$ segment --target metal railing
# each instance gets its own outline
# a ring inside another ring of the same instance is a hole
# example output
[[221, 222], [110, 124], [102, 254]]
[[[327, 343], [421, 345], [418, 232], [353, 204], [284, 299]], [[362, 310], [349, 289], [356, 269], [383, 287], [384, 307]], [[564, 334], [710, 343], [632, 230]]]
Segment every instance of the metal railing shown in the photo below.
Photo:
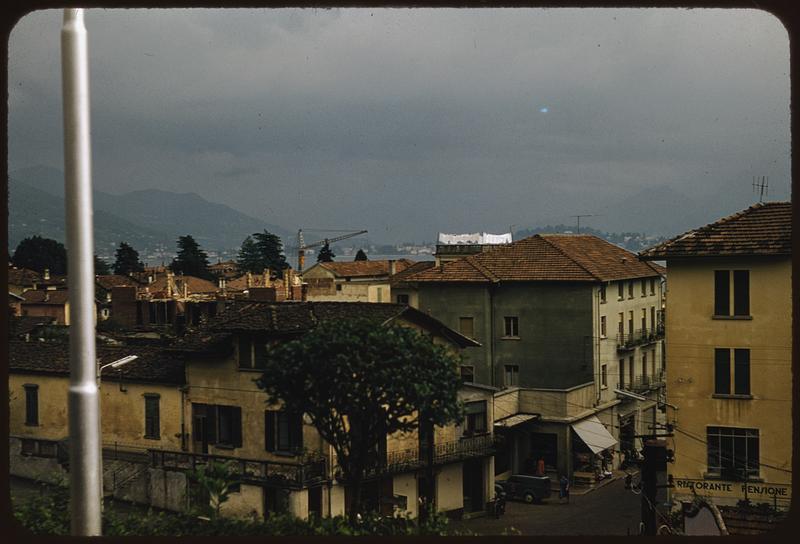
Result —
[[213, 462], [229, 463], [232, 473], [244, 482], [267, 483], [280, 487], [299, 488], [327, 480], [326, 459], [319, 459], [303, 463], [292, 463], [275, 461], [244, 459], [236, 457], [160, 450], [149, 450], [151, 467], [169, 470], [193, 470], [198, 467]]
[[655, 374], [651, 374], [634, 376], [632, 381], [628, 380], [621, 384], [620, 388], [635, 392], [643, 392], [659, 388], [665, 385], [665, 372], [662, 370], [658, 370]]
[[664, 338], [664, 328], [663, 323], [659, 323], [656, 327], [635, 330], [633, 333], [622, 333], [617, 335], [617, 349], [632, 349], [638, 346], [653, 343]]

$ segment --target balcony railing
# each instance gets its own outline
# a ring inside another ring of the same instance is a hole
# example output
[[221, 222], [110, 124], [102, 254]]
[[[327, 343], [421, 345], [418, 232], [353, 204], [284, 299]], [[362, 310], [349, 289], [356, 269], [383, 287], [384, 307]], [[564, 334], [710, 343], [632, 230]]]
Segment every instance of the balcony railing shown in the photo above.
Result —
[[642, 375], [634, 376], [633, 381], [626, 380], [620, 385], [620, 389], [624, 389], [630, 391], [638, 393], [660, 388], [665, 385], [665, 374], [663, 370], [661, 370], [653, 374]]
[[[463, 438], [459, 440], [435, 444], [433, 454], [433, 465], [440, 465], [475, 458], [483, 457], [493, 454], [495, 450], [495, 437], [489, 434]], [[395, 474], [415, 470], [426, 466], [427, 461], [426, 450], [416, 447], [387, 453], [385, 461], [378, 466], [368, 471], [368, 476], [374, 476], [380, 474]]]
[[155, 450], [149, 450], [151, 466], [155, 468], [161, 468], [169, 470], [190, 470], [214, 461], [223, 462], [229, 462], [234, 475], [243, 481], [261, 484], [266, 483], [280, 487], [295, 488], [301, 488], [326, 480], [326, 459], [319, 459], [305, 463], [290, 463], [262, 460], [244, 459], [235, 457], [171, 451]]
[[655, 327], [635, 330], [633, 333], [623, 333], [617, 335], [617, 350], [627, 350], [635, 348], [637, 346], [645, 345], [653, 343], [664, 338], [664, 327], [661, 322]]

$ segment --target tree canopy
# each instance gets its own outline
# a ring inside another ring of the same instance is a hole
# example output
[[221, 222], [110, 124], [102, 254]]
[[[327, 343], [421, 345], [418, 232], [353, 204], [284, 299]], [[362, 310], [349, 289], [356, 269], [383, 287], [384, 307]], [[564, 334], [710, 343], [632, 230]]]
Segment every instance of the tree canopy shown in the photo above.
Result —
[[140, 272], [144, 271], [144, 265], [139, 259], [139, 252], [125, 242], [120, 242], [120, 243], [115, 255], [116, 259], [113, 268], [114, 274], [123, 275], [128, 275], [133, 272]]
[[326, 242], [322, 247], [318, 253], [317, 258], [317, 262], [332, 262], [336, 256], [331, 249], [329, 244]]
[[27, 268], [42, 273], [47, 268], [51, 274], [62, 275], [67, 274], [67, 254], [65, 246], [58, 241], [34, 235], [21, 241], [18, 245], [12, 258], [13, 265], [19, 268]]
[[188, 275], [210, 280], [215, 279], [209, 268], [208, 255], [203, 251], [191, 235], [180, 236], [177, 242], [178, 246], [178, 256], [170, 263], [170, 268], [174, 273]]
[[367, 255], [366, 254], [363, 250], [364, 249], [359, 249], [355, 256], [354, 261], [367, 261], [368, 259]]
[[360, 510], [362, 481], [366, 472], [377, 460], [374, 453], [387, 435], [398, 431], [407, 432], [417, 430], [420, 425], [444, 425], [458, 420], [462, 413], [457, 394], [461, 381], [458, 374], [458, 357], [413, 329], [399, 326], [388, 326], [366, 319], [323, 322], [302, 338], [269, 347], [264, 374], [256, 381], [274, 403], [280, 401], [290, 413], [306, 413], [320, 434], [334, 449], [345, 481], [353, 490], [352, 517]]
[[262, 273], [264, 269], [269, 269], [282, 277], [284, 269], [288, 268], [281, 239], [276, 235], [265, 230], [261, 233], [255, 233], [245, 239], [242, 244], [237, 257], [237, 266], [241, 272]]
[[111, 268], [108, 263], [104, 260], [95, 255], [94, 258], [94, 266], [96, 275], [107, 275], [111, 273]]

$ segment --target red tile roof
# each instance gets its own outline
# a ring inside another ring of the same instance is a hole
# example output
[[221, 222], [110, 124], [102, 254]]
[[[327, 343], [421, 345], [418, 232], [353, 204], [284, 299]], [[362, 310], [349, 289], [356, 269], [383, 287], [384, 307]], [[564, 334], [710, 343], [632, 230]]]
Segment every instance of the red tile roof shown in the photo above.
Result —
[[[173, 296], [182, 297], [184, 292], [184, 283], [187, 287], [188, 295], [197, 294], [204, 294], [215, 293], [218, 289], [216, 284], [210, 281], [200, 278], [192, 276], [177, 275], [172, 277], [173, 281]], [[162, 275], [148, 285], [150, 292], [155, 296], [166, 296], [167, 290], [167, 282], [168, 278], [166, 275]]]
[[69, 290], [30, 290], [22, 294], [22, 297], [26, 300], [21, 304], [47, 304], [62, 305], [68, 302]]
[[[391, 268], [391, 260], [380, 260], [370, 261], [366, 261], [322, 262], [317, 264], [332, 272], [335, 276], [342, 277], [389, 276]], [[415, 262], [407, 259], [399, 259], [395, 261], [395, 268], [396, 274], [415, 264]]]
[[679, 257], [720, 256], [791, 255], [791, 202], [769, 202], [756, 204], [746, 209], [707, 225], [690, 231], [639, 253], [643, 259], [659, 259]]
[[103, 289], [110, 290], [114, 287], [123, 286], [140, 286], [141, 284], [136, 280], [128, 276], [120, 275], [96, 275], [96, 284]]
[[641, 261], [632, 253], [593, 235], [567, 234], [538, 234], [507, 245], [503, 245], [485, 252], [449, 262], [409, 276], [406, 281], [433, 282], [443, 281], [450, 282], [548, 281], [581, 281], [592, 282], [656, 276], [665, 272], [662, 267]]
[[11, 285], [30, 286], [41, 281], [43, 277], [38, 272], [24, 268], [16, 268], [8, 267], [8, 284]]

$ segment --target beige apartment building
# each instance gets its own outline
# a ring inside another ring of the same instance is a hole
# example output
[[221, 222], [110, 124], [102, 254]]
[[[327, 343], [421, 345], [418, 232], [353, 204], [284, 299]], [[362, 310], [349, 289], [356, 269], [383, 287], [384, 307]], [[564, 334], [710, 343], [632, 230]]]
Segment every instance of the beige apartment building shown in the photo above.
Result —
[[741, 499], [787, 509], [791, 496], [792, 422], [792, 375], [791, 202], [760, 203], [740, 212], [684, 234], [641, 253], [642, 259], [666, 259], [669, 276], [666, 317], [667, 388], [670, 406], [667, 419], [673, 424], [675, 461], [667, 467], [676, 484], [670, 494], [675, 502], [691, 501], [695, 493], [720, 505], [735, 505]]

